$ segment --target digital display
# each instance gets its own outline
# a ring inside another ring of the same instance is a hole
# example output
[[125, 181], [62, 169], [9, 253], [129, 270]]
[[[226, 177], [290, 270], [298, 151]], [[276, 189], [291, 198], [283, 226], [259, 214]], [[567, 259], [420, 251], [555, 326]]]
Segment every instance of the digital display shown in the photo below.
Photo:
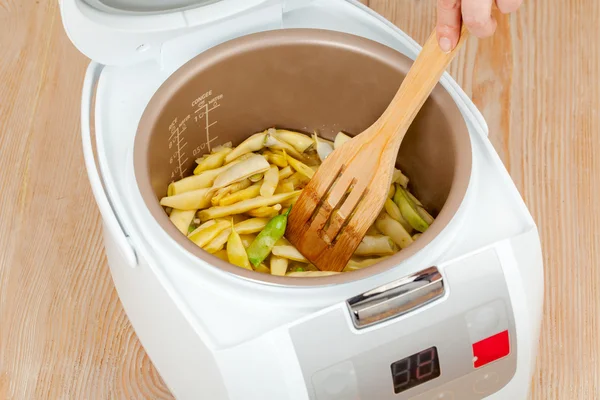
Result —
[[397, 394], [436, 378], [440, 376], [440, 371], [438, 355], [436, 347], [432, 347], [396, 362], [391, 365], [392, 379], [393, 377], [394, 392]]

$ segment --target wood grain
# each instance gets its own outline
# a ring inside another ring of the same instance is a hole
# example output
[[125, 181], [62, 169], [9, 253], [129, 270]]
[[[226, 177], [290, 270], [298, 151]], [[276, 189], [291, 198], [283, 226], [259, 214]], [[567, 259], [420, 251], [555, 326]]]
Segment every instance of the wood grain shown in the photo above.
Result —
[[[0, 166], [2, 185], [0, 200], [0, 399], [163, 399], [171, 397], [137, 340], [115, 292], [103, 252], [100, 221], [84, 169], [79, 136], [79, 110], [82, 79], [87, 60], [74, 49], [63, 32], [57, 1], [0, 0]], [[489, 124], [491, 138], [540, 227], [544, 247], [546, 296], [539, 358], [531, 399], [595, 399], [600, 391], [600, 325], [600, 201], [600, 144], [598, 111], [600, 107], [600, 8], [596, 0], [549, 0], [544, 2], [526, 1], [520, 11], [510, 17], [499, 15], [498, 33], [491, 39], [469, 41], [449, 70], [482, 111]], [[368, 5], [423, 43], [432, 29], [435, 16], [435, 0], [370, 0]]]

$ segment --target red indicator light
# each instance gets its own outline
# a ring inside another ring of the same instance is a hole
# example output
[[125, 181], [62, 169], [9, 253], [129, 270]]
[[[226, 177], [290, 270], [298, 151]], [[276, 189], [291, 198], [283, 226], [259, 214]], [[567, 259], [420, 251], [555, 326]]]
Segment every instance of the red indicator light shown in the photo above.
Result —
[[474, 367], [478, 368], [497, 360], [507, 356], [510, 352], [509, 335], [507, 330], [478, 342], [472, 345], [474, 360]]

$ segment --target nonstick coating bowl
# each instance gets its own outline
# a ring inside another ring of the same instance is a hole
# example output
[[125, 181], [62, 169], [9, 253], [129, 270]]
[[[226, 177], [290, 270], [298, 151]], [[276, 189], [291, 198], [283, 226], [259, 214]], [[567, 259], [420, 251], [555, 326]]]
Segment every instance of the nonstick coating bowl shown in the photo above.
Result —
[[150, 101], [141, 119], [134, 145], [134, 170], [137, 182], [146, 206], [158, 223], [179, 245], [211, 266], [254, 281], [290, 286], [314, 286], [348, 282], [364, 278], [392, 268], [421, 250], [445, 228], [457, 211], [466, 193], [472, 166], [472, 149], [467, 127], [454, 101], [440, 84], [436, 87], [414, 121], [399, 151], [398, 166], [410, 179], [410, 189], [437, 219], [426, 232], [410, 246], [384, 261], [364, 269], [332, 276], [315, 278], [278, 277], [247, 270], [229, 264], [199, 248], [176, 229], [159, 203], [170, 182], [191, 174], [197, 157], [209, 152], [209, 148], [231, 141], [235, 146], [252, 134], [270, 127], [286, 128], [320, 135], [332, 141], [340, 130], [354, 136], [370, 126], [385, 110], [412, 64], [412, 60], [398, 52], [381, 44], [349, 34], [315, 29], [292, 29], [271, 31], [249, 35], [219, 45], [192, 59], [167, 79]]

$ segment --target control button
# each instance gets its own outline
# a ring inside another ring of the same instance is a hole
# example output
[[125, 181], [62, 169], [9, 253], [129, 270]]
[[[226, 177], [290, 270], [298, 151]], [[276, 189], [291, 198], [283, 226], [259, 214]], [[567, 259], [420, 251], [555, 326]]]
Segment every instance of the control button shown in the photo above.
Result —
[[475, 393], [480, 394], [484, 394], [493, 392], [497, 391], [497, 386], [499, 379], [498, 373], [493, 372], [488, 372], [479, 377], [475, 383], [473, 388]]
[[445, 391], [438, 393], [438, 394], [431, 398], [431, 400], [454, 400], [455, 398], [454, 393], [450, 391]]
[[503, 301], [499, 299], [492, 302], [476, 308], [466, 313], [465, 318], [471, 343], [475, 343], [509, 328], [505, 305]]
[[476, 343], [472, 344], [473, 354], [473, 364], [475, 368], [479, 368], [490, 363], [506, 356], [510, 353], [509, 332], [506, 330]]
[[313, 375], [312, 380], [316, 396], [318, 400], [359, 400], [357, 379], [353, 364], [349, 360], [317, 372]]

